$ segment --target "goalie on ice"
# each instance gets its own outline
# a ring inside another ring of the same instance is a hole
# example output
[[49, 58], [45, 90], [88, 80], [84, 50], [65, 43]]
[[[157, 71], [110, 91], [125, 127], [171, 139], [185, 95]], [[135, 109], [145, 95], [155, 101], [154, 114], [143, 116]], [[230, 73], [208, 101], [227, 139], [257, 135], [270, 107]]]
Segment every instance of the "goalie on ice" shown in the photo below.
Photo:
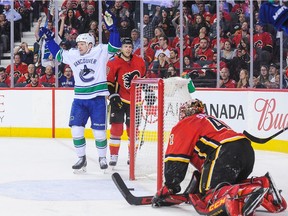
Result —
[[[286, 202], [276, 187], [269, 173], [261, 177], [255, 177], [247, 179], [254, 167], [254, 151], [249, 140], [242, 133], [238, 133], [233, 130], [223, 122], [205, 113], [203, 103], [197, 99], [185, 103], [180, 107], [179, 114], [180, 121], [171, 130], [169, 141], [164, 160], [165, 164], [164, 172], [165, 178], [165, 184], [155, 195], [152, 200], [152, 206], [166, 206], [178, 204], [184, 202], [192, 204], [198, 213], [204, 215], [254, 215], [257, 208], [261, 205], [269, 212], [277, 212], [284, 211], [287, 206]], [[190, 183], [182, 196], [178, 194], [181, 190], [180, 183], [184, 180], [189, 163], [190, 163], [198, 170], [194, 172]]]

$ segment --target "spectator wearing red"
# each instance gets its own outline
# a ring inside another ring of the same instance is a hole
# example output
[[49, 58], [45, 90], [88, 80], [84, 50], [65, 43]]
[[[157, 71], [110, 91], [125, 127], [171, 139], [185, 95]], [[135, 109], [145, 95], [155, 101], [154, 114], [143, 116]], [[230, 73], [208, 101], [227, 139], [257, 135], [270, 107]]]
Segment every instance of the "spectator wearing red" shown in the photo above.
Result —
[[76, 18], [81, 22], [83, 21], [84, 17], [81, 16], [80, 10], [84, 12], [83, 14], [86, 14], [87, 12], [87, 5], [88, 5], [86, 1], [85, 0], [81, 0], [80, 3], [81, 4], [78, 4], [75, 15]]
[[[143, 48], [144, 60], [146, 64], [147, 69], [150, 64], [154, 59], [154, 51], [151, 47], [147, 46], [149, 45], [149, 39], [147, 37], [143, 37]], [[141, 48], [139, 48], [135, 50], [134, 54], [139, 55], [140, 57], [141, 52]]]
[[[18, 77], [22, 76], [26, 72], [28, 68], [27, 64], [26, 64], [21, 61], [21, 57], [19, 53], [16, 53], [14, 56], [14, 77]], [[9, 64], [6, 69], [6, 72], [9, 76], [11, 72], [11, 64]]]
[[177, 76], [180, 76], [179, 70], [180, 68], [180, 61], [178, 53], [178, 50], [176, 49], [171, 49], [170, 54], [170, 59], [169, 57], [170, 62], [170, 66], [172, 64], [178, 71]]
[[43, 87], [45, 86], [41, 84], [39, 80], [39, 75], [37, 73], [33, 73], [35, 74], [32, 74], [31, 78], [31, 82], [24, 87]]
[[226, 67], [225, 67], [221, 69], [220, 74], [219, 87], [222, 88], [236, 88], [237, 86], [237, 85], [236, 81], [230, 78], [230, 72], [228, 68]]
[[[176, 36], [173, 39], [171, 43], [171, 47], [174, 48], [178, 48], [176, 47], [180, 46], [180, 25], [178, 25], [177, 28], [176, 32]], [[184, 43], [186, 46], [190, 46], [191, 41], [190, 43], [190, 41], [191, 39], [189, 35], [184, 33], [183, 31], [184, 41], [183, 45]]]
[[28, 67], [28, 69], [26, 73], [23, 74], [25, 75], [23, 75], [17, 80], [17, 84], [22, 84], [20, 83], [27, 84], [31, 82], [31, 77], [33, 73], [34, 75], [35, 71], [35, 65], [33, 64], [29, 64]]
[[[193, 58], [193, 50], [191, 46], [190, 45], [186, 45], [186, 43], [183, 43], [183, 56], [190, 56], [190, 58]], [[180, 43], [177, 44], [177, 50], [179, 54], [180, 52]]]
[[69, 11], [67, 10], [71, 9], [75, 10], [77, 8], [78, 2], [77, 0], [64, 0], [61, 6], [61, 9], [64, 10]]
[[204, 63], [208, 61], [212, 61], [213, 59], [214, 52], [213, 51], [209, 46], [209, 42], [206, 38], [202, 38], [200, 41], [200, 45], [195, 49], [195, 54], [194, 56], [196, 61], [198, 61]]
[[198, 48], [200, 44], [200, 40], [203, 38], [206, 38], [209, 43], [210, 40], [207, 34], [208, 34], [207, 28], [206, 27], [202, 27], [199, 31], [199, 35], [192, 40], [191, 45], [192, 49], [196, 49]]
[[269, 64], [272, 56], [273, 46], [273, 40], [271, 34], [268, 32], [264, 32], [262, 23], [256, 23], [255, 26], [255, 33], [253, 36], [253, 40], [254, 44], [253, 45], [255, 48], [259, 57], [259, 62], [260, 60], [261, 64]]
[[242, 14], [243, 14], [247, 17], [249, 17], [250, 13], [249, 5], [245, 2], [247, 1], [237, 1], [237, 3], [235, 3], [231, 10], [231, 12], [237, 14], [237, 15]]
[[241, 40], [241, 39], [246, 37], [246, 38], [250, 39], [249, 28], [248, 22], [245, 21], [244, 23], [243, 21], [240, 31], [238, 31], [236, 35], [235, 33], [232, 39], [232, 44], [235, 46], [233, 47], [237, 47], [239, 44]]
[[45, 74], [40, 77], [39, 82], [45, 86], [48, 87], [55, 87], [55, 77], [53, 73], [53, 67], [48, 65], [49, 66], [46, 66], [45, 70]]
[[[223, 30], [221, 26], [221, 24], [219, 29], [220, 33], [220, 49], [223, 49], [224, 47], [225, 42], [228, 40], [229, 40], [229, 39]], [[212, 39], [210, 47], [213, 49], [216, 48], [217, 50], [217, 36], [213, 36], [215, 37]]]
[[0, 86], [3, 87], [10, 87], [11, 82], [10, 78], [5, 71], [5, 68], [4, 67], [0, 67]]
[[[207, 77], [216, 78], [217, 76], [217, 52], [214, 52], [213, 57], [213, 58], [212, 62], [208, 64], [203, 66], [205, 69], [206, 67], [205, 74]], [[220, 70], [221, 70], [225, 67], [227, 67], [227, 64], [223, 61], [220, 60]]]
[[[172, 23], [174, 27], [175, 31], [175, 36], [171, 43], [171, 46], [175, 49], [180, 40], [180, 24], [179, 26], [180, 20], [180, 13], [179, 11], [174, 15], [176, 16], [172, 19]], [[190, 44], [189, 27], [191, 24], [186, 16], [184, 16], [183, 19], [183, 31], [184, 43]]]
[[[228, 23], [232, 21], [232, 19], [230, 13], [229, 13], [225, 11], [220, 11], [220, 18], [221, 22], [223, 20], [225, 20], [225, 22], [229, 22]], [[211, 18], [210, 23], [211, 25], [215, 23], [216, 23], [217, 13], [215, 13]]]

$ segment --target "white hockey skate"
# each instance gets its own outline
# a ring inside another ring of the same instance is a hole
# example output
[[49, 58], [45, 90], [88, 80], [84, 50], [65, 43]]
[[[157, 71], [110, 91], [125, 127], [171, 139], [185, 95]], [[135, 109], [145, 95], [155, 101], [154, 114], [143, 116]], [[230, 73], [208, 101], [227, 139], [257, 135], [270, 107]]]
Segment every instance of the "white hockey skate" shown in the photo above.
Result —
[[111, 154], [110, 159], [109, 165], [112, 166], [116, 166], [117, 164], [118, 159], [118, 155], [112, 155]]
[[87, 164], [86, 156], [85, 155], [81, 157], [79, 157], [79, 159], [72, 167], [73, 171], [74, 169], [74, 174], [84, 173], [88, 170], [86, 170]]
[[106, 157], [99, 157], [99, 159], [100, 169], [104, 170], [108, 168]]

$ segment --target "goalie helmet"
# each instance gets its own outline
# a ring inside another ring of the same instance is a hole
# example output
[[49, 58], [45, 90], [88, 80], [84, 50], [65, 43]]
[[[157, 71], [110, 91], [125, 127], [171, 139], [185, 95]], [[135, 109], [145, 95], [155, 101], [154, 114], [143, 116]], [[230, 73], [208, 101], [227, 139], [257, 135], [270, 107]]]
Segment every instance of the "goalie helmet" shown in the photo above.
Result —
[[181, 105], [179, 109], [179, 120], [181, 120], [194, 114], [203, 113], [205, 113], [204, 106], [201, 100], [196, 99], [194, 100], [190, 100]]
[[86, 42], [87, 46], [88, 46], [91, 42], [93, 47], [95, 44], [95, 39], [93, 35], [89, 33], [84, 33], [79, 35], [78, 35], [76, 39], [76, 43], [81, 42]]

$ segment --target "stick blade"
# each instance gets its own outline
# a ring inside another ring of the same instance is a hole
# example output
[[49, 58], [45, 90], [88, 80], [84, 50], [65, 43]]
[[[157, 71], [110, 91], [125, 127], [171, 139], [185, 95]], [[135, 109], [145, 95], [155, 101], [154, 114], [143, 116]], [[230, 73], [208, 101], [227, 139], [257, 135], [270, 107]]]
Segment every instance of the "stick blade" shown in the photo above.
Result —
[[116, 172], [112, 174], [112, 179], [115, 184], [120, 192], [127, 202], [131, 205], [151, 205], [153, 196], [145, 196], [137, 197], [132, 194], [124, 182], [122, 178], [119, 173]]

